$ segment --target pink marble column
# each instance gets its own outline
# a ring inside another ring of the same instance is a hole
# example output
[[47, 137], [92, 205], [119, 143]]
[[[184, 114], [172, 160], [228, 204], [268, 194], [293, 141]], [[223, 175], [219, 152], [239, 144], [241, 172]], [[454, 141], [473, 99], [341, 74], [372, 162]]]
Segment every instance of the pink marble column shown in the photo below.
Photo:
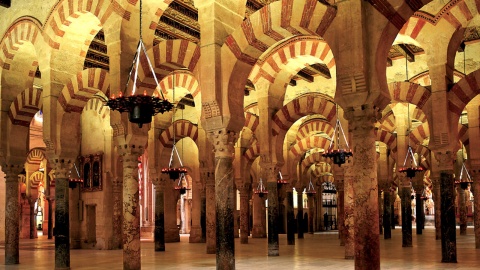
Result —
[[308, 194], [307, 198], [308, 198], [307, 204], [308, 208], [308, 232], [309, 234], [313, 234], [314, 232], [314, 208], [315, 202], [314, 204], [315, 199], [315, 195], [313, 194]]
[[164, 222], [165, 224], [164, 207], [164, 195], [165, 183], [167, 180], [157, 175], [152, 174], [150, 177], [154, 185], [155, 191], [155, 213], [154, 236], [154, 251], [165, 251], [165, 227]]
[[266, 236], [266, 218], [265, 211], [266, 213], [265, 203], [265, 199], [267, 198], [260, 198], [256, 193], [253, 197], [253, 219], [252, 238], [265, 238]]
[[289, 186], [287, 187], [286, 194], [286, 206], [287, 226], [287, 244], [290, 245], [295, 245], [295, 218], [294, 214], [293, 195], [293, 189]]
[[112, 249], [123, 249], [123, 209], [122, 211], [123, 205], [123, 178], [117, 177], [112, 180], [112, 186], [113, 208], [113, 212], [112, 231], [113, 229], [112, 238]]
[[235, 269], [234, 227], [235, 195], [233, 172], [234, 144], [237, 138], [237, 133], [224, 129], [209, 131], [209, 138], [214, 147], [215, 159], [215, 199], [216, 205], [215, 209], [216, 215], [216, 265], [217, 269], [225, 269], [223, 270]]
[[243, 244], [248, 244], [249, 228], [249, 201], [251, 197], [251, 184], [249, 183], [245, 183], [242, 185], [237, 185], [238, 190], [239, 188], [240, 194], [240, 243]]
[[205, 171], [206, 177], [206, 236], [206, 254], [216, 254], [216, 213], [215, 190], [215, 175], [213, 171]]
[[[338, 224], [338, 229], [340, 242], [340, 246], [345, 246], [345, 215], [344, 208], [345, 210], [344, 197], [344, 179], [338, 179], [336, 177], [335, 181], [337, 193], [337, 204], [338, 210], [337, 214], [338, 216], [337, 220]], [[343, 178], [343, 174], [340, 176]]]
[[19, 264], [19, 194], [19, 180], [18, 175], [23, 168], [18, 165], [8, 165], [2, 164], [2, 170], [6, 175], [5, 212], [5, 265]]
[[303, 227], [304, 229], [303, 223], [304, 225], [303, 216], [303, 187], [299, 187], [295, 190], [297, 190], [297, 235], [298, 239], [303, 239], [304, 237], [304, 232]]
[[35, 224], [35, 204], [36, 200], [32, 198], [30, 199], [29, 200], [30, 213], [29, 228], [29, 237], [30, 239], [34, 239], [37, 238], [37, 232]]
[[130, 270], [141, 269], [141, 258], [140, 235], [140, 216], [139, 193], [138, 170], [138, 159], [141, 154], [133, 146], [128, 146], [128, 149], [124, 149], [123, 158], [123, 269]]
[[167, 243], [180, 242], [180, 232], [177, 223], [177, 204], [179, 200], [180, 196], [179, 192], [176, 190], [174, 190], [175, 182], [169, 179], [165, 180], [164, 199], [164, 205], [167, 207], [164, 207], [164, 216], [165, 242]]
[[203, 187], [200, 181], [196, 181], [193, 185], [192, 190], [193, 194], [192, 195], [192, 205], [191, 209], [192, 217], [192, 225], [190, 231], [189, 243], [203, 243], [202, 238], [201, 215], [201, 205], [202, 207], [201, 199], [202, 201], [201, 195]]
[[354, 215], [355, 223], [354, 230], [355, 252], [355, 270], [365, 269], [372, 270], [380, 269], [379, 215], [378, 210], [378, 192], [377, 169], [377, 156], [375, 142], [376, 138], [374, 132], [375, 114], [373, 106], [365, 105], [361, 111], [355, 110], [346, 110], [345, 115], [349, 122], [349, 130], [352, 136], [353, 160], [353, 169], [355, 176], [353, 180], [354, 198]]
[[70, 269], [70, 233], [69, 200], [69, 179], [68, 179], [73, 162], [61, 159], [51, 163], [55, 169], [55, 247], [55, 269]]
[[345, 167], [344, 186], [344, 231], [343, 231], [345, 246], [345, 259], [354, 259], [355, 254], [354, 233], [354, 228], [355, 224], [354, 219], [354, 196], [353, 183], [354, 177], [353, 166], [353, 162], [351, 159], [341, 166]]

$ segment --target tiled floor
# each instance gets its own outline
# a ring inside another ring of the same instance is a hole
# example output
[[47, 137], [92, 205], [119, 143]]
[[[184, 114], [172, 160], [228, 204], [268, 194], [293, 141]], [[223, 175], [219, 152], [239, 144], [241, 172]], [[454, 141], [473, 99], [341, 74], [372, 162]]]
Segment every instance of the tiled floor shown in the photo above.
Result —
[[[306, 234], [304, 239], [296, 239], [296, 245], [292, 246], [286, 245], [286, 235], [280, 235], [280, 257], [267, 257], [267, 239], [249, 239], [249, 244], [242, 246], [236, 238], [236, 269], [333, 269], [338, 270], [354, 268], [353, 261], [344, 259], [344, 248], [339, 246], [338, 233], [321, 233], [317, 234]], [[434, 239], [434, 228], [427, 228], [422, 235], [413, 235], [413, 247], [407, 248], [401, 248], [401, 227], [393, 231], [393, 238], [389, 240], [381, 240], [381, 269], [480, 269], [480, 249], [475, 249], [474, 245], [473, 228], [468, 228], [468, 236], [461, 236], [457, 234], [458, 263], [454, 264], [441, 263], [441, 242]], [[142, 269], [215, 269], [215, 255], [205, 255], [205, 244], [188, 244], [188, 236], [181, 236], [181, 243], [167, 243], [165, 252], [154, 252], [152, 241], [142, 241]], [[0, 269], [54, 269], [54, 245], [52, 241], [42, 237], [36, 240], [21, 240], [20, 265], [4, 266], [4, 253], [3, 246], [0, 246]], [[71, 269], [122, 269], [122, 250], [71, 250]]]

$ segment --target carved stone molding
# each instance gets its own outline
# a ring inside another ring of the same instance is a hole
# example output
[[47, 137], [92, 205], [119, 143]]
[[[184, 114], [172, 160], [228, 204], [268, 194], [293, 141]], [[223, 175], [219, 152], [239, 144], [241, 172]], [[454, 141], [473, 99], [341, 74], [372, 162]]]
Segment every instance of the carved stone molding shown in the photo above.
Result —
[[210, 140], [214, 148], [215, 157], [233, 158], [234, 152], [234, 145], [239, 136], [236, 132], [223, 129], [218, 129], [220, 130], [209, 131], [208, 134]]
[[381, 116], [376, 108], [372, 105], [364, 105], [357, 107], [351, 107], [346, 109], [344, 115], [345, 119], [347, 119], [349, 123], [349, 130], [353, 136], [365, 136], [373, 128], [374, 124]]
[[439, 170], [443, 171], [446, 170], [450, 171], [453, 170], [455, 157], [455, 153], [454, 153], [451, 151], [435, 151], [435, 157], [438, 162]]

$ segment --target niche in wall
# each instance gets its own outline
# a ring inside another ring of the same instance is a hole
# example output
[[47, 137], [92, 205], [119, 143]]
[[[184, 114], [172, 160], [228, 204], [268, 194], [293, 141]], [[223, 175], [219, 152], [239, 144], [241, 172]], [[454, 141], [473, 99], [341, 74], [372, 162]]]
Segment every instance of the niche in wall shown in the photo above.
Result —
[[98, 191], [102, 190], [102, 185], [103, 181], [102, 176], [102, 162], [103, 154], [90, 154], [92, 155], [87, 155], [79, 157], [80, 163], [80, 174], [84, 181], [82, 185], [82, 191]]

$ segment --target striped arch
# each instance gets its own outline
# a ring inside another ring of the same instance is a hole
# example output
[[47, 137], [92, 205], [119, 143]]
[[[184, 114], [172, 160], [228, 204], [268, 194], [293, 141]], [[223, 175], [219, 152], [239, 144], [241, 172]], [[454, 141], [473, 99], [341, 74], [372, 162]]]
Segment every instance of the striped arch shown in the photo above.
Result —
[[309, 94], [307, 95], [301, 96], [293, 100], [288, 103], [280, 110], [273, 116], [272, 134], [275, 136], [281, 133], [281, 131], [286, 132], [290, 128], [293, 123], [302, 117], [306, 115], [313, 114], [319, 114], [325, 117], [328, 121], [332, 121], [332, 120], [336, 114], [336, 110], [335, 103], [331, 99], [324, 95], [316, 94]]
[[108, 96], [110, 84], [109, 80], [108, 71], [98, 68], [86, 69], [80, 72], [67, 83], [61, 92], [58, 101], [66, 113], [67, 112], [76, 112], [81, 113], [87, 102], [96, 93], [100, 91]]
[[458, 140], [460, 140], [463, 145], [467, 146], [469, 143], [469, 137], [468, 126], [463, 124], [458, 123]]
[[104, 119], [110, 116], [110, 110], [108, 106], [104, 106], [104, 104], [101, 100], [97, 99], [91, 99], [87, 101], [86, 105], [83, 109], [84, 113], [86, 111], [94, 111], [103, 119]]
[[[315, 36], [311, 36], [307, 37], [303, 36], [299, 36], [291, 39], [275, 48], [272, 52], [264, 57], [260, 61], [254, 68], [249, 78], [254, 84], [262, 77], [271, 83], [273, 83], [279, 72], [285, 69], [290, 60], [301, 57], [303, 60], [308, 55], [325, 63], [330, 70], [330, 72], [335, 74], [335, 62], [332, 51], [326, 42], [319, 37]], [[299, 65], [296, 70], [297, 72], [305, 66], [303, 65]]]
[[252, 164], [255, 160], [260, 154], [260, 147], [259, 143], [255, 142], [248, 150], [247, 149], [243, 155], [243, 157], [247, 160], [247, 164]]
[[[192, 95], [194, 99], [196, 104], [201, 104], [201, 95], [198, 95], [201, 93], [199, 83], [195, 76], [189, 71], [185, 70], [177, 70], [162, 79], [159, 83], [161, 89], [166, 98], [173, 101], [173, 91], [174, 87], [178, 89], [179, 88], [185, 89]], [[180, 96], [177, 91], [175, 94], [175, 102], [179, 101], [184, 95], [180, 94]], [[152, 89], [154, 88], [154, 85], [151, 85]], [[157, 94], [159, 92], [155, 91]], [[175, 85], [172, 84], [175, 82]]]
[[411, 142], [416, 145], [421, 144], [423, 144], [424, 140], [430, 137], [430, 133], [429, 126], [427, 122], [426, 122], [421, 125], [420, 125], [413, 130], [412, 131], [409, 135], [410, 142]]
[[[330, 164], [323, 162], [325, 163], [316, 164], [314, 168], [312, 169], [312, 173], [316, 178], [325, 177], [329, 180], [333, 180], [332, 172]], [[324, 182], [325, 179], [319, 179], [320, 184], [321, 183]]]
[[38, 187], [40, 184], [40, 183], [44, 184], [44, 172], [37, 171], [33, 173], [32, 173], [29, 178], [29, 185], [28, 185], [30, 189], [38, 189]]
[[[111, 16], [115, 13], [126, 20], [130, 20], [130, 12], [124, 9], [120, 3], [119, 5], [118, 0], [109, 1], [97, 0], [84, 1], [82, 0], [61, 0], [55, 7], [45, 23], [44, 36], [48, 45], [54, 49], [59, 49], [62, 39], [65, 34], [65, 31], [61, 29], [68, 26], [72, 23], [69, 18], [78, 18], [81, 14], [90, 13], [97, 17], [101, 24], [104, 25]], [[92, 29], [91, 35], [93, 31], [98, 32], [98, 29]]]
[[314, 118], [306, 121], [301, 124], [297, 132], [296, 139], [298, 141], [317, 133], [321, 131], [325, 132], [330, 138], [333, 136], [334, 131], [332, 126], [331, 123], [323, 119], [318, 118]]
[[27, 154], [26, 163], [31, 164], [39, 165], [42, 161], [46, 159], [45, 152], [45, 150], [41, 148], [34, 148]]
[[301, 165], [304, 171], [305, 170], [307, 169], [313, 164], [325, 163], [327, 159], [322, 156], [323, 152], [316, 152], [306, 156], [306, 158], [302, 161]]
[[454, 29], [457, 29], [467, 24], [473, 17], [479, 13], [480, 7], [480, 3], [477, 1], [470, 1], [473, 2], [470, 6], [464, 0], [452, 0], [434, 15], [421, 11], [416, 12], [411, 18], [412, 22], [409, 22], [409, 29], [420, 29], [416, 32], [418, 32], [422, 29], [426, 22], [427, 22], [434, 26], [443, 19], [447, 22], [451, 24]]
[[26, 89], [16, 97], [12, 103], [8, 114], [11, 121], [14, 125], [19, 125], [28, 127], [32, 119], [37, 112], [41, 109], [42, 105], [42, 99], [41, 97], [42, 93], [42, 89], [38, 88], [31, 87]]
[[393, 133], [386, 130], [380, 129], [376, 129], [375, 128], [374, 133], [376, 137], [376, 140], [382, 142], [386, 144], [388, 148], [392, 150], [394, 152], [396, 152], [397, 146], [396, 139], [396, 135]]
[[[42, 40], [41, 36], [42, 32], [41, 28], [42, 28], [41, 24], [33, 18], [27, 17], [23, 17], [10, 26], [0, 44], [0, 70], [10, 70], [10, 64], [19, 48], [24, 42], [30, 42], [34, 47], [38, 47], [38, 43]], [[33, 80], [38, 63], [35, 60], [30, 66], [29, 75]]]
[[430, 149], [425, 146], [421, 145], [418, 145], [415, 149], [415, 153], [416, 153], [421, 157], [420, 159], [419, 166], [421, 166], [425, 170], [429, 170], [431, 167], [430, 158], [431, 160]]
[[414, 119], [415, 119], [423, 123], [427, 122], [427, 117], [423, 111], [417, 107], [416, 106], [411, 116], [413, 120]]
[[247, 106], [245, 106], [244, 111], [258, 116], [259, 115], [259, 111], [258, 104], [256, 101], [255, 103], [253, 103]]
[[480, 69], [467, 75], [462, 79], [455, 84], [451, 90], [447, 94], [448, 103], [448, 107], [449, 111], [455, 114], [454, 119], [456, 117], [455, 122], [465, 107], [474, 97], [480, 93]]
[[406, 82], [392, 82], [388, 86], [392, 101], [402, 102], [406, 102], [414, 104], [419, 108], [422, 109], [426, 103], [431, 94], [430, 90], [417, 84]]
[[249, 128], [254, 134], [259, 124], [259, 119], [258, 115], [253, 114], [249, 112], [245, 112], [245, 122], [244, 126], [247, 128]]
[[396, 128], [395, 123], [395, 115], [391, 107], [387, 106], [386, 109], [388, 108], [390, 110], [385, 113], [383, 113], [382, 118], [378, 120], [378, 124], [376, 126], [380, 129], [385, 130], [389, 132], [393, 132]]
[[183, 120], [178, 120], [173, 123], [169, 128], [162, 132], [159, 138], [160, 142], [164, 148], [172, 148], [173, 146], [174, 124], [175, 126], [175, 139], [179, 139], [187, 137], [191, 138], [195, 142], [197, 142], [198, 134], [198, 126], [189, 121]]
[[317, 136], [313, 136], [311, 137], [305, 138], [299, 141], [289, 149], [289, 152], [296, 158], [304, 154], [307, 150], [315, 148], [327, 149], [330, 143], [331, 142], [327, 139], [322, 137]]

